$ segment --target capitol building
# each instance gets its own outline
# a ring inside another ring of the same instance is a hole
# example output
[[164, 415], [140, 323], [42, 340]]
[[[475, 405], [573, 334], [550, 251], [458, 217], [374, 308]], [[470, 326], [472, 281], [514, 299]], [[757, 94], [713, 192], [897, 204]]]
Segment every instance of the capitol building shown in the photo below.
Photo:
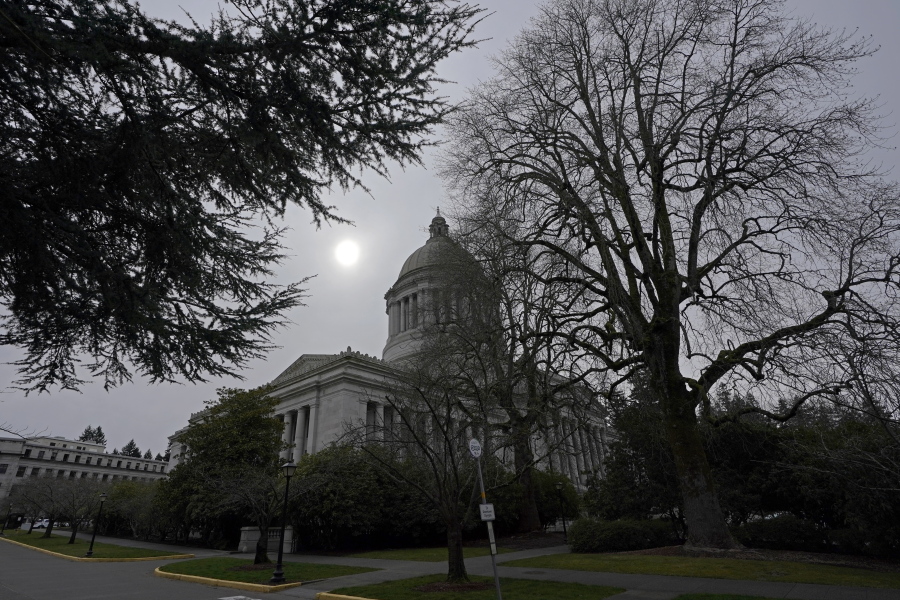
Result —
[[[386, 292], [387, 338], [381, 358], [370, 356], [351, 349], [335, 354], [303, 354], [272, 381], [270, 394], [280, 400], [275, 412], [284, 422], [283, 440], [287, 448], [282, 454], [282, 460], [297, 460], [305, 454], [312, 454], [341, 439], [351, 426], [367, 426], [373, 431], [388, 431], [398, 417], [385, 397], [396, 391], [398, 369], [420, 349], [424, 329], [440, 318], [440, 311], [429, 309], [447, 298], [443, 297], [440, 256], [458, 247], [450, 236], [447, 222], [438, 212], [429, 226], [429, 238], [405, 260], [395, 282]], [[588, 411], [588, 418], [583, 414], [577, 419], [562, 408], [533, 442], [540, 468], [565, 474], [581, 489], [590, 473], [602, 474], [607, 444], [606, 424], [599, 411]], [[183, 429], [170, 436], [170, 470], [180, 461], [185, 450], [178, 440]], [[500, 459], [511, 465], [511, 451], [509, 456]], [[203, 412], [192, 415], [191, 420], [201, 416]]]

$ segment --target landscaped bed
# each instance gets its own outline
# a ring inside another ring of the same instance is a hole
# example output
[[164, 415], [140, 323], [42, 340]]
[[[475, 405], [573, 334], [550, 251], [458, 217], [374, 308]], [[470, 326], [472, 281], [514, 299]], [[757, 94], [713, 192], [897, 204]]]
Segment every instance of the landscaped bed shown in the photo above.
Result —
[[551, 569], [563, 569], [640, 574], [650, 574], [744, 580], [802, 583], [887, 588], [900, 588], [900, 572], [875, 570], [804, 562], [767, 560], [748, 560], [743, 558], [700, 557], [694, 556], [627, 553], [608, 553], [604, 554], [559, 554], [504, 562], [503, 566]]
[[[447, 547], [435, 547], [433, 548], [416, 548], [372, 551], [347, 555], [356, 558], [364, 558], [434, 562], [448, 561], [448, 552]], [[485, 556], [489, 556], [489, 547], [464, 547], [463, 552], [466, 559]], [[498, 548], [498, 554], [508, 553], [514, 551], [504, 548]]]
[[[160, 567], [159, 570], [164, 572], [237, 582], [267, 585], [272, 576], [275, 564], [253, 565], [252, 559], [246, 559], [226, 557], [214, 557], [173, 563]], [[378, 569], [337, 565], [284, 562], [283, 567], [286, 583], [306, 582], [373, 571]]]
[[[409, 579], [392, 581], [371, 585], [335, 589], [331, 593], [368, 598], [374, 600], [421, 600], [426, 592], [428, 600], [494, 600], [496, 596], [493, 579], [486, 577], [470, 577], [471, 584], [447, 584], [445, 575], [431, 575]], [[548, 581], [513, 579], [503, 579], [501, 583], [503, 596], [520, 600], [545, 600], [549, 598], [564, 598], [568, 600], [598, 600], [626, 591], [620, 588]]]
[[[4, 535], [10, 540], [45, 550], [74, 557], [84, 557], [90, 547], [90, 542], [77, 537], [73, 544], [67, 544], [71, 535], [53, 535], [49, 538], [43, 538], [44, 532], [36, 530], [29, 534], [22, 530], [7, 530]], [[94, 542], [92, 558], [99, 559], [147, 558], [171, 556], [179, 553], [135, 547], [128, 547], [98, 542]]]

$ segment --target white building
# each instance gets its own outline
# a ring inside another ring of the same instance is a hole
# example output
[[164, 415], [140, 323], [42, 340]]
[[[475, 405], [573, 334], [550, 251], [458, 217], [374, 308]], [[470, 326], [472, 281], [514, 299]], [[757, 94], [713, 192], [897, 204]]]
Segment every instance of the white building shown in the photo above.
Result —
[[[275, 411], [285, 422], [283, 438], [290, 448], [281, 455], [284, 460], [290, 457], [296, 460], [308, 453], [314, 453], [339, 439], [345, 432], [347, 423], [383, 424], [394, 422], [390, 406], [383, 400], [395, 384], [398, 363], [416, 353], [423, 328], [437, 312], [426, 309], [447, 300], [442, 294], [438, 258], [443, 250], [454, 244], [449, 236], [447, 222], [438, 214], [429, 226], [430, 236], [426, 243], [412, 253], [402, 266], [396, 281], [385, 294], [388, 334], [382, 357], [378, 358], [348, 349], [338, 354], [304, 354], [272, 381], [273, 395], [281, 400]], [[560, 413], [552, 425], [552, 429], [540, 436], [559, 448], [543, 464], [555, 471], [564, 473], [578, 485], [583, 483], [586, 472], [601, 472], [605, 453], [606, 428], [600, 415], [589, 425]], [[181, 459], [184, 449], [178, 441], [181, 430], [170, 436], [170, 464], [173, 468]], [[191, 419], [201, 416], [203, 412], [192, 415]]]
[[19, 481], [27, 477], [90, 478], [102, 481], [151, 481], [164, 477], [168, 469], [168, 462], [106, 453], [104, 445], [67, 439], [62, 437], [39, 437], [27, 438], [1, 437], [0, 442], [0, 503], [9, 496], [12, 487]]

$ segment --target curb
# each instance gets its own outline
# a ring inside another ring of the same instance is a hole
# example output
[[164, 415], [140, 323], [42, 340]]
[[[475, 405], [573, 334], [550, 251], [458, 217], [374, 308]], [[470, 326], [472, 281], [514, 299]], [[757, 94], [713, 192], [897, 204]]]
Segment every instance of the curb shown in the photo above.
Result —
[[12, 540], [4, 537], [0, 540], [25, 548], [67, 560], [77, 562], [134, 562], [159, 560], [180, 559], [195, 558], [194, 554], [169, 555], [152, 557], [124, 558], [94, 558], [76, 557], [51, 551]]
[[369, 600], [369, 599], [361, 597], [336, 594], [328, 592], [321, 592], [316, 595], [316, 600]]
[[260, 592], [264, 593], [277, 592], [303, 585], [303, 582], [278, 585], [270, 585], [256, 584], [216, 579], [197, 576], [173, 573], [161, 571], [159, 567], [154, 570], [154, 576], [194, 583], [198, 583], [218, 587], [234, 588], [245, 591]]

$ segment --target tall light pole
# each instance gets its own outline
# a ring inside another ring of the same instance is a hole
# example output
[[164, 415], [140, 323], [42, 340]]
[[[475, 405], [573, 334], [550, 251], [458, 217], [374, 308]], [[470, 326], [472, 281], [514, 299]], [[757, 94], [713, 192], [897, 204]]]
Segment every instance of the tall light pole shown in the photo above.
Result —
[[559, 502], [560, 510], [560, 514], [562, 519], [564, 534], [564, 538], [567, 545], [568, 543], [567, 530], [566, 526], [566, 522], [563, 504], [563, 497], [562, 492], [564, 485], [560, 480], [554, 484], [558, 493]]
[[107, 493], [101, 493], [99, 499], [100, 497], [100, 505], [96, 519], [94, 525], [94, 527], [89, 549], [85, 556], [88, 557], [92, 557], [93, 553], [93, 548], [101, 515], [102, 515], [103, 505], [107, 498]]
[[271, 584], [281, 584], [285, 582], [283, 570], [283, 549], [284, 543], [287, 512], [288, 496], [290, 480], [297, 468], [296, 464], [291, 461], [282, 465], [282, 471], [286, 478], [285, 490], [283, 506], [282, 523], [281, 523], [278, 553], [278, 561], [272, 577], [269, 582]]
[[8, 509], [8, 511], [6, 517], [3, 522], [2, 528], [0, 528], [0, 536], [5, 536], [5, 528], [9, 520], [11, 513], [12, 505], [10, 502]]

